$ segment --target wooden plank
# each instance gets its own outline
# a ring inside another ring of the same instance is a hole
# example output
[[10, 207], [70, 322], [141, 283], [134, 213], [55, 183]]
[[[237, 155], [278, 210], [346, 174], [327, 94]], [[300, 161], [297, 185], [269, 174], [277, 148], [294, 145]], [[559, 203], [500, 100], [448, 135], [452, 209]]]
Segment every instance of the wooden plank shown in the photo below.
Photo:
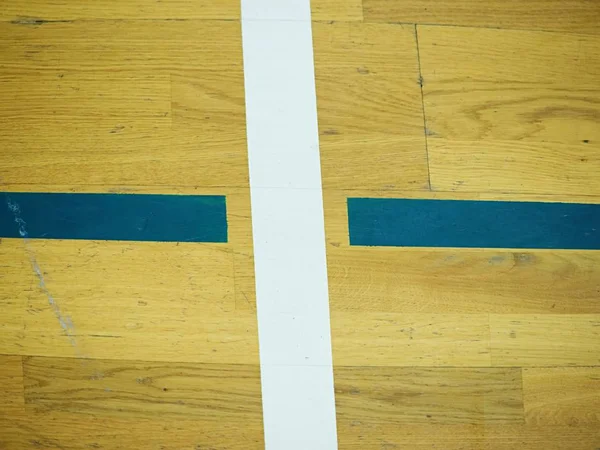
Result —
[[490, 250], [374, 248], [337, 248], [329, 246], [328, 253], [331, 310], [348, 311], [375, 311], [395, 313], [546, 313], [550, 314], [569, 313], [600, 313], [600, 306], [596, 300], [600, 289], [600, 252], [558, 251], [514, 251]]
[[5, 183], [44, 182], [60, 182], [66, 179], [75, 182], [96, 184], [120, 173], [132, 173], [131, 166], [136, 163], [148, 166], [151, 154], [142, 152], [143, 145], [153, 141], [146, 150], [163, 146], [170, 140], [171, 114], [169, 76], [146, 76], [130, 77], [106, 73], [96, 76], [73, 74], [68, 76], [43, 73], [35, 76], [27, 75], [5, 77], [0, 89], [2, 93], [2, 120], [0, 126], [0, 138], [11, 149], [0, 154], [0, 175]]
[[[14, 150], [0, 155], [0, 176], [9, 184], [29, 184], [36, 183], [48, 185], [55, 183], [62, 185], [95, 186], [98, 191], [103, 190], [103, 185], [116, 186], [120, 189], [131, 190], [139, 186], [156, 186], [160, 189], [176, 186], [191, 188], [198, 187], [247, 187], [248, 176], [246, 156], [236, 150], [242, 148], [243, 141], [233, 142], [220, 141], [218, 137], [212, 138], [158, 131], [154, 134], [150, 131], [142, 130], [126, 131], [122, 137], [115, 137], [107, 128], [102, 135], [100, 129], [83, 136], [87, 127], [82, 128], [64, 140], [65, 146], [61, 147], [60, 131], [55, 127], [52, 133], [27, 140], [28, 133], [38, 133], [33, 129], [24, 127], [12, 132], [12, 137], [0, 136], [6, 144], [11, 143]], [[140, 125], [137, 120], [123, 125], [116, 124], [113, 129], [122, 126], [136, 128]], [[79, 126], [75, 123], [71, 123], [61, 129], [66, 132]], [[220, 159], [222, 154], [229, 154], [231, 159]], [[50, 129], [47, 122], [42, 128]]]
[[243, 96], [243, 82], [240, 23], [207, 21], [194, 26], [187, 22], [160, 22], [149, 28], [142, 22], [55, 23], [33, 28], [0, 23], [0, 45], [6, 54], [1, 86], [3, 105], [0, 138], [12, 151], [0, 154], [0, 175], [5, 183], [129, 185], [248, 186], [248, 177]]
[[0, 21], [0, 46], [3, 56], [3, 73], [7, 75], [44, 72], [69, 74], [91, 72], [118, 72], [122, 74], [147, 70], [154, 75], [177, 73], [184, 73], [189, 70], [242, 70], [241, 26], [239, 21], [227, 21], [209, 20], [200, 22], [190, 21], [152, 21], [150, 28], [147, 21], [124, 20], [120, 21], [81, 21], [48, 23], [38, 27], [21, 26]]
[[14, 415], [23, 414], [25, 411], [24, 390], [23, 373], [22, 358], [18, 356], [0, 355], [0, 385], [3, 387], [0, 390], [0, 421], [5, 416], [9, 417]]
[[352, 420], [379, 423], [387, 423], [472, 424], [491, 422], [523, 422], [523, 412], [520, 369], [463, 369], [449, 368], [341, 367], [337, 366], [335, 372], [337, 415], [344, 421]]
[[[30, 241], [26, 244], [17, 239], [4, 239], [0, 248], [1, 260], [19, 262], [10, 274], [10, 288], [2, 291], [2, 305], [12, 319], [3, 332], [9, 336], [1, 342], [0, 352], [38, 355], [119, 359], [172, 360], [249, 363], [254, 364], [258, 362], [257, 328], [254, 311], [235, 311], [233, 260], [231, 248], [222, 248], [218, 244], [140, 243], [82, 241]], [[40, 275], [36, 275], [37, 269], [43, 275], [44, 287], [40, 286]]]
[[446, 450], [483, 450], [485, 439], [483, 424], [464, 424], [460, 423], [444, 424], [418, 423], [405, 423], [374, 421], [369, 421], [358, 419], [353, 420], [349, 418], [338, 415], [338, 437], [340, 448], [354, 450], [391, 450], [402, 449], [429, 450], [433, 448], [442, 448]]
[[584, 449], [596, 449], [600, 440], [600, 432], [597, 426], [579, 426], [574, 424], [570, 426], [534, 426], [526, 424], [504, 424], [498, 425], [486, 424], [485, 431], [485, 446], [479, 447], [488, 450], [511, 450], [517, 448], [523, 448], [535, 450], [561, 450]]
[[423, 127], [417, 53], [413, 26], [354, 23], [315, 23], [313, 27], [323, 185], [326, 188], [370, 188], [379, 189], [394, 187], [414, 189], [427, 189], [427, 168]]
[[527, 368], [523, 370], [523, 392], [526, 422], [534, 425], [557, 426], [573, 426], [598, 425], [600, 421], [600, 367], [582, 367], [572, 368]]
[[455, 199], [492, 200], [599, 202], [599, 197], [583, 197], [450, 193], [423, 193], [411, 191], [326, 190], [324, 194], [330, 302], [332, 311], [364, 311], [398, 313], [552, 313], [598, 313], [597, 293], [600, 288], [600, 275], [598, 271], [600, 252], [467, 249], [371, 248], [349, 247], [346, 197]]
[[[600, 167], [600, 161], [597, 157], [597, 147], [584, 144], [567, 145], [554, 143], [538, 144], [507, 142], [470, 141], [466, 142], [448, 141], [440, 140], [439, 145], [434, 138], [434, 144], [430, 146], [432, 157], [432, 188], [441, 191], [491, 191], [543, 193], [568, 195], [589, 193], [597, 196], [600, 192], [597, 179], [594, 175]], [[576, 130], [577, 126], [573, 122], [571, 130]], [[564, 128], [565, 133], [570, 133], [569, 128]]]
[[596, 426], [536, 426], [509, 423], [477, 425], [469, 424], [426, 424], [418, 423], [410, 424], [384, 423], [338, 419], [338, 434], [339, 440], [344, 449], [361, 450], [387, 450], [408, 448], [419, 450], [429, 450], [433, 448], [440, 448], [452, 450], [511, 450], [515, 448], [525, 448], [529, 450], [549, 450], [595, 449], [600, 439], [600, 433]]
[[593, 0], [537, 0], [526, 2], [515, 0], [493, 0], [484, 2], [473, 0], [443, 1], [428, 0], [363, 0], [365, 20], [371, 22], [399, 22], [504, 28], [565, 31], [579, 33], [598, 33], [597, 18], [600, 13], [600, 6]]
[[250, 208], [250, 193], [248, 188], [232, 192], [227, 196], [228, 206], [228, 215], [230, 242], [232, 247], [233, 257], [233, 261], [235, 300], [235, 309], [239, 311], [247, 310], [256, 311], [255, 275], [254, 266], [253, 238], [252, 233], [252, 222]]
[[[235, 286], [235, 308], [239, 310], [256, 310], [253, 250], [249, 189], [225, 188], [208, 188], [188, 187], [179, 185], [161, 186], [84, 185], [35, 184], [6, 184], [2, 186], [4, 192], [62, 192], [85, 193], [105, 192], [112, 193], [165, 194], [187, 194], [226, 195], [227, 207], [228, 237], [228, 243], [219, 247], [232, 253], [234, 262], [233, 267]], [[11, 328], [10, 336], [23, 327], [21, 312], [25, 307], [25, 300], [21, 297], [15, 299], [5, 294], [4, 301], [9, 303], [13, 306], [5, 308], [5, 320], [0, 325], [0, 337], [4, 329]], [[18, 269], [20, 273], [27, 272], [31, 266], [27, 259], [22, 259], [18, 261], [12, 261], [10, 265], [0, 263], [0, 268], [11, 267]], [[28, 287], [28, 292], [33, 292], [35, 283]], [[0, 283], [0, 293], [4, 286]], [[0, 273], [1, 280], [4, 273]], [[9, 312], [15, 316], [8, 316]]]
[[600, 144], [600, 133], [597, 124], [600, 113], [600, 98], [596, 89], [600, 70], [600, 41], [597, 37], [520, 31], [438, 27], [425, 27], [418, 29], [432, 186], [434, 190], [483, 192], [488, 191], [559, 194], [600, 194], [600, 184], [593, 174], [600, 170], [600, 160], [597, 155]]
[[227, 425], [262, 422], [259, 366], [207, 364], [116, 361], [89, 359], [84, 362], [69, 358], [45, 358], [27, 357], [24, 361], [25, 402], [28, 409], [39, 411], [56, 411], [113, 416], [163, 418], [196, 417], [202, 420], [210, 420]]
[[36, 25], [36, 21], [108, 19], [239, 19], [240, 15], [239, 1], [231, 0], [222, 0], [218, 2], [207, 0], [196, 1], [190, 0], [170, 0], [150, 3], [143, 0], [120, 2], [113, 0], [99, 0], [87, 5], [76, 2], [49, 2], [45, 0], [19, 0], [17, 1], [3, 1], [0, 5], [0, 20], [11, 21], [25, 25]]
[[[491, 369], [391, 368], [338, 367], [335, 372], [338, 421], [338, 435], [341, 447], [351, 449], [393, 449], [398, 448], [425, 449], [436, 448], [480, 450], [506, 450], [515, 448], [565, 450], [575, 448], [595, 448], [600, 438], [600, 432], [595, 421], [595, 378], [595, 368], [541, 369], [525, 369], [523, 376], [523, 398], [521, 398], [520, 369], [510, 369], [505, 373], [485, 373]], [[547, 412], [545, 423], [532, 422], [533, 414], [528, 405], [532, 400]], [[496, 409], [488, 409], [489, 415], [481, 414], [481, 396], [486, 397], [491, 392], [492, 396], [485, 401], [487, 405], [497, 405]], [[484, 421], [465, 423], [464, 417], [467, 412]], [[509, 420], [493, 420], [494, 414], [508, 414]], [[582, 376], [569, 380], [576, 370]], [[528, 423], [523, 422], [523, 403]], [[436, 386], [434, 374], [438, 375], [440, 384]], [[576, 384], [584, 380], [584, 385], [577, 389]], [[556, 413], [558, 407], [561, 412], [559, 421]], [[561, 396], [560, 389], [565, 389], [566, 393]], [[536, 374], [527, 381], [533, 370]]]
[[28, 122], [33, 126], [41, 126], [41, 122], [52, 121], [54, 126], [63, 121], [75, 121], [81, 126], [108, 125], [130, 120], [146, 120], [164, 128], [170, 127], [171, 93], [168, 76], [146, 74], [136, 79], [126, 75], [107, 73], [101, 77], [79, 74], [65, 76], [43, 73], [38, 75], [4, 76], [1, 85], [1, 90], [3, 105], [0, 115], [5, 127], [8, 120], [13, 124]]
[[420, 314], [372, 313], [361, 311], [345, 312], [331, 311], [331, 328], [334, 366], [434, 366], [485, 367], [490, 365], [488, 314], [463, 315], [455, 314]]
[[[224, 141], [245, 143], [246, 137], [245, 105], [243, 72], [239, 70], [233, 70], [226, 73], [211, 70], [191, 71], [181, 75], [175, 74], [171, 76], [172, 118], [173, 129], [179, 132], [185, 132], [191, 130], [198, 135], [217, 135]], [[232, 154], [226, 153], [221, 156], [226, 159], [232, 159]]]
[[186, 448], [196, 449], [258, 450], [264, 449], [263, 430], [262, 424], [256, 421], [232, 424], [192, 416], [188, 419], [184, 416], [146, 418], [148, 417], [113, 417], [102, 414], [83, 414], [52, 411], [37, 413], [29, 410], [28, 416], [22, 417], [0, 418], [0, 447], [8, 449], [27, 449], [36, 448], [47, 449], [66, 448], [75, 450], [106, 449], [124, 450], [140, 448], [149, 449], [178, 450]]
[[311, 11], [313, 20], [332, 21], [363, 21], [363, 15], [362, 0], [311, 0]]
[[492, 366], [581, 366], [598, 365], [600, 361], [600, 315], [594, 314], [569, 315], [565, 314], [560, 315], [492, 314], [490, 318], [491, 346]]

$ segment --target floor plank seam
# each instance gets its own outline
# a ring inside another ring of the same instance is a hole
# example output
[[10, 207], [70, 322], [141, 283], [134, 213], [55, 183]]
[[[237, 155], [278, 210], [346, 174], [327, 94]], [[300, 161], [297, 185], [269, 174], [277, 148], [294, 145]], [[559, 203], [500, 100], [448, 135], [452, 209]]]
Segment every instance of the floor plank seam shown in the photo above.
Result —
[[432, 27], [459, 28], [465, 28], [489, 30], [506, 31], [531, 32], [548, 33], [564, 35], [572, 35], [584, 37], [598, 37], [597, 33], [584, 32], [560, 30], [530, 28], [508, 27], [473, 25], [449, 24], [430, 22], [422, 22], [384, 21], [370, 20], [364, 19], [362, 23], [369, 24], [406, 25]]
[[421, 65], [421, 61], [419, 45], [418, 32], [418, 28], [416, 24], [414, 24], [414, 28], [416, 48], [417, 55], [418, 73], [418, 81], [420, 88], [421, 98], [421, 102], [423, 118], [423, 126], [425, 143], [426, 161], [427, 165], [428, 185], [429, 191], [433, 190], [431, 182], [431, 171], [429, 154], [428, 141], [428, 134], [427, 121], [424, 102], [424, 94], [423, 90], [424, 80], [422, 74]]

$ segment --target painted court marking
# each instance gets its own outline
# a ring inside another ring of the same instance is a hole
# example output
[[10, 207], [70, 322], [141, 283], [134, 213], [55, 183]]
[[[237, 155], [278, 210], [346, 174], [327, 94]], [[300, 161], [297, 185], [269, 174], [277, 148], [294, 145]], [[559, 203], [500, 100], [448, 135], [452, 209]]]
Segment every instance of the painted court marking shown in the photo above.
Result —
[[334, 450], [337, 446], [324, 225], [310, 8], [310, 0], [242, 0], [242, 25], [249, 162], [257, 302], [265, 440], [267, 450]]
[[377, 246], [439, 247], [485, 248], [600, 250], [600, 205], [593, 204], [499, 201], [400, 199], [396, 198], [347, 198], [350, 245]]
[[[197, 195], [98, 194], [48, 193], [5, 193], [12, 203], [19, 206], [21, 217], [27, 225], [28, 237], [32, 239], [72, 239], [173, 242], [204, 242], [223, 243], [227, 242], [227, 229], [226, 200], [224, 196]], [[20, 230], [15, 224], [13, 213], [7, 208], [0, 208], [0, 237], [13, 238], [20, 238]]]

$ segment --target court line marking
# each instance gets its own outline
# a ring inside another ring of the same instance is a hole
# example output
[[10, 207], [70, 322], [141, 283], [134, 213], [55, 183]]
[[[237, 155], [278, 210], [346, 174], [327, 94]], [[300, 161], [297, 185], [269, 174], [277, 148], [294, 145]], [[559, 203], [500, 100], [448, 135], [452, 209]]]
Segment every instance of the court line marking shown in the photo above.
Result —
[[544, 249], [600, 250], [600, 205], [594, 204], [506, 201], [377, 198], [347, 198], [350, 245], [371, 246], [477, 248]]
[[258, 324], [265, 444], [267, 450], [337, 450], [337, 442], [323, 208], [310, 7], [310, 0], [242, 0], [242, 27], [248, 146]]
[[[202, 195], [128, 194], [96, 193], [55, 193], [33, 192], [12, 192], [4, 195], [18, 206], [23, 222], [27, 224], [28, 237], [32, 239], [66, 239], [177, 242], [199, 242], [226, 243], [228, 239], [226, 196]], [[16, 238], [20, 237], [20, 230], [15, 227], [13, 213], [10, 209], [0, 208], [0, 237]]]

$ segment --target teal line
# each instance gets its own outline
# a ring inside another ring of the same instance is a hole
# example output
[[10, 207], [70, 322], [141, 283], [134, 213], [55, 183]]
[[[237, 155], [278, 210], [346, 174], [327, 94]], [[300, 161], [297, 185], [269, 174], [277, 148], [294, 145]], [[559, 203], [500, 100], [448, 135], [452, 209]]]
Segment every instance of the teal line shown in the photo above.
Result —
[[567, 249], [600, 250], [600, 204], [492, 201], [354, 198], [347, 198], [350, 244], [360, 246], [439, 247], [541, 249]]
[[99, 194], [45, 193], [12, 193], [4, 192], [4, 205], [0, 204], [0, 237], [6, 238], [59, 239], [113, 240], [126, 241], [191, 242], [206, 242], [223, 243], [227, 242], [226, 196], [179, 195]]

